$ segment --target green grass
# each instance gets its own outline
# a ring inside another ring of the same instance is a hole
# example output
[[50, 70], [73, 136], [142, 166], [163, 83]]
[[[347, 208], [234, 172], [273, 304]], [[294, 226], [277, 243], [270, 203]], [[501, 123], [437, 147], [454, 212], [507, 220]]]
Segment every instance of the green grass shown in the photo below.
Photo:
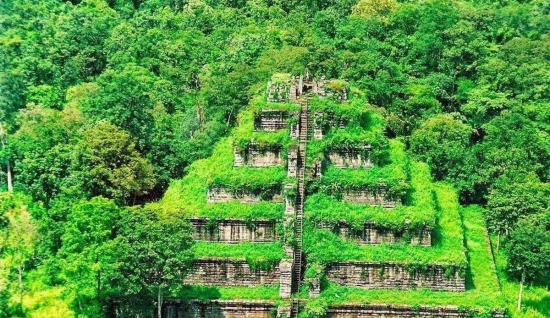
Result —
[[[406, 204], [392, 209], [386, 209], [379, 207], [342, 202], [324, 193], [320, 193], [314, 194], [308, 197], [304, 208], [304, 214], [307, 220], [316, 224], [321, 222], [325, 223], [334, 224], [344, 220], [354, 228], [358, 230], [362, 229], [364, 222], [368, 221], [372, 221], [376, 222], [378, 226], [390, 229], [396, 232], [400, 232], [406, 229], [411, 232], [424, 229], [425, 226], [434, 227], [436, 219], [436, 207], [432, 190], [433, 186], [427, 164], [413, 162], [411, 165], [411, 187], [405, 200]], [[407, 177], [402, 175], [401, 182]], [[355, 171], [348, 171], [351, 175]], [[330, 192], [329, 188], [324, 192]], [[391, 169], [394, 170], [400, 170], [405, 168], [399, 169]]]
[[[307, 150], [308, 156], [306, 165], [310, 168], [314, 161], [325, 158], [326, 153], [332, 149], [347, 148], [353, 148], [366, 145], [371, 145], [372, 149], [369, 155], [372, 162], [377, 165], [387, 164], [388, 158], [398, 159], [400, 157], [393, 158], [392, 149], [388, 149], [392, 142], [403, 149], [403, 145], [396, 140], [390, 142], [384, 135], [384, 121], [381, 115], [373, 109], [365, 106], [363, 101], [357, 99], [353, 99], [348, 103], [338, 103], [329, 98], [325, 99], [312, 98], [309, 108], [312, 113], [322, 113], [322, 118], [316, 117], [317, 124], [321, 126], [324, 135], [322, 140], [314, 140], [308, 143]], [[346, 127], [342, 129], [335, 127], [335, 123], [330, 122], [332, 119], [337, 120], [341, 117], [346, 123]]]
[[[451, 186], [441, 183], [435, 183], [434, 190], [436, 195], [437, 211], [437, 222], [434, 232], [434, 246], [427, 248], [418, 246], [402, 244], [360, 245], [356, 243], [343, 240], [328, 230], [313, 229], [310, 224], [306, 223], [304, 234], [304, 249], [310, 261], [324, 264], [337, 261], [362, 261], [385, 262], [398, 262], [408, 264], [437, 264], [457, 265], [464, 268], [467, 264], [463, 242], [463, 231], [460, 225], [459, 205], [456, 193]], [[426, 191], [431, 191], [429, 184], [424, 185]], [[334, 213], [328, 209], [326, 213]], [[413, 165], [422, 165], [415, 162]], [[310, 211], [310, 213], [318, 213]]]
[[321, 192], [329, 195], [352, 189], [362, 189], [377, 190], [381, 183], [385, 184], [390, 197], [400, 200], [404, 195], [409, 186], [406, 181], [407, 177], [407, 166], [408, 162], [403, 143], [397, 140], [391, 140], [390, 145], [391, 161], [382, 166], [376, 166], [365, 169], [340, 169], [329, 166], [323, 173], [322, 178], [313, 180], [308, 190], [312, 192]]
[[270, 269], [284, 258], [284, 251], [281, 243], [255, 243], [245, 242], [237, 244], [232, 244], [209, 242], [196, 242], [192, 249], [196, 259], [206, 259], [210, 258], [221, 259], [242, 260], [246, 260], [249, 265], [254, 268]]
[[[485, 314], [493, 309], [505, 307], [500, 293], [494, 266], [489, 249], [483, 217], [480, 209], [475, 206], [459, 209], [464, 223], [465, 243], [468, 248], [469, 263], [471, 274], [467, 278], [468, 288], [466, 292], [439, 292], [427, 290], [367, 290], [343, 287], [333, 284], [321, 293], [321, 297], [325, 299], [327, 305], [354, 304], [384, 304], [418, 306], [424, 305], [439, 306], [456, 306], [478, 310]], [[448, 185], [438, 184], [438, 195], [448, 200], [439, 199], [440, 203], [444, 209], [449, 209], [451, 213], [442, 213], [441, 218], [442, 228], [451, 230], [449, 234], [449, 242], [442, 242], [442, 248], [448, 244], [456, 244], [457, 239], [462, 239], [457, 236], [461, 230], [455, 229], [448, 229], [450, 221], [454, 223], [460, 228], [461, 220], [458, 209], [446, 205], [451, 204], [450, 199], [454, 192]], [[445, 253], [445, 250], [439, 250], [439, 253]]]
[[282, 219], [284, 211], [284, 204], [265, 201], [255, 204], [243, 204], [238, 201], [211, 204], [207, 204], [207, 188], [214, 185], [227, 187], [229, 190], [242, 189], [261, 195], [263, 191], [268, 192], [281, 192], [283, 185], [288, 182], [295, 183], [295, 181], [287, 179], [284, 167], [256, 168], [242, 167], [233, 169], [233, 154], [231, 138], [223, 138], [215, 147], [212, 157], [194, 162], [188, 170], [188, 175], [181, 180], [172, 182], [161, 202], [148, 205], [152, 209], [156, 209], [163, 213], [185, 217], [203, 217], [221, 219], [231, 218], [236, 219]]
[[184, 300], [199, 300], [203, 301], [214, 300], [258, 300], [273, 301], [278, 303], [282, 302], [279, 296], [279, 289], [277, 286], [273, 287], [221, 287], [199, 286], [183, 286], [173, 297]]
[[[241, 149], [245, 149], [252, 142], [259, 144], [261, 146], [280, 146], [285, 153], [289, 145], [293, 144], [297, 144], [297, 141], [291, 139], [289, 129], [284, 129], [274, 132], [270, 132], [254, 131], [254, 119], [256, 115], [255, 111], [251, 109], [245, 109], [239, 115], [239, 125], [233, 130], [232, 135], [237, 146]], [[297, 119], [297, 114], [296, 116], [289, 118], [289, 123]], [[280, 104], [269, 103], [269, 106], [275, 106]], [[274, 109], [278, 109], [276, 106]]]

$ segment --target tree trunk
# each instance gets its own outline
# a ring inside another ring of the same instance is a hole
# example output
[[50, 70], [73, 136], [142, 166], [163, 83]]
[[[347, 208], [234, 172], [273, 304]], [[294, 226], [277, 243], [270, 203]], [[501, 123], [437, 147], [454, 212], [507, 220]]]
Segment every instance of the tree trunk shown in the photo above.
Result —
[[18, 268], [18, 277], [19, 289], [20, 303], [19, 303], [22, 309], [23, 295], [23, 282], [22, 278], [23, 274], [23, 269], [20, 265]]
[[525, 279], [525, 269], [523, 269], [522, 276], [521, 275], [520, 289], [518, 297], [517, 307], [518, 311], [521, 310], [521, 304], [523, 288], [524, 283]]
[[13, 191], [12, 179], [10, 163], [9, 158], [6, 163], [7, 167], [7, 182], [8, 192], [12, 193]]
[[163, 300], [162, 293], [162, 288], [159, 284], [158, 291], [158, 318], [162, 318], [162, 304]]
[[497, 237], [497, 242], [496, 251], [498, 254], [500, 243], [500, 235], [501, 233], [499, 229]]
[[97, 276], [97, 298], [98, 304], [100, 301], [101, 284], [101, 271], [98, 271]]

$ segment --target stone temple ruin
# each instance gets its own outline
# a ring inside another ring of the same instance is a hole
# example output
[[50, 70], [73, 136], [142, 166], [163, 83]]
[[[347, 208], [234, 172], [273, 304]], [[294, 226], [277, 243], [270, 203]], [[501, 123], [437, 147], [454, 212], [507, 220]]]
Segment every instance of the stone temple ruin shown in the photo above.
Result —
[[280, 76], [268, 83], [267, 88], [267, 102], [295, 102], [303, 96], [319, 96], [320, 98], [335, 97], [340, 101], [347, 101], [347, 91], [344, 89], [339, 89], [330, 85], [332, 83], [323, 76], [319, 80], [312, 78], [307, 71], [305, 75], [295, 76]]
[[[251, 205], [270, 203], [284, 205], [284, 215], [278, 219], [238, 219], [232, 218], [211, 220], [201, 216], [190, 216], [189, 220], [195, 231], [193, 238], [199, 242], [233, 245], [248, 242], [261, 245], [282, 242], [284, 256], [279, 262], [259, 267], [252, 266], [246, 259], [218, 258], [198, 258], [183, 284], [226, 288], [235, 287], [263, 287], [278, 288], [281, 302], [250, 300], [168, 300], [164, 307], [165, 318], [245, 317], [256, 318], [297, 317], [309, 300], [298, 297], [299, 289], [306, 283], [311, 298], [320, 297], [322, 290], [321, 278], [304, 278], [309, 256], [304, 248], [303, 234], [305, 222], [311, 222], [315, 228], [329, 231], [345, 242], [351, 242], [358, 246], [371, 246], [403, 244], [426, 249], [433, 248], [433, 226], [426, 225], [413, 231], [391, 229], [374, 221], [366, 221], [359, 229], [343, 220], [335, 223], [312, 222], [304, 212], [308, 197], [316, 192], [309, 185], [323, 178], [324, 165], [350, 173], [359, 169], [367, 171], [377, 166], [370, 160], [371, 145], [359, 145], [355, 148], [327, 148], [325, 161], [318, 160], [307, 166], [308, 142], [324, 140], [323, 133], [315, 121], [319, 114], [309, 110], [308, 100], [314, 96], [331, 99], [341, 103], [347, 101], [347, 89], [335, 90], [326, 78], [315, 79], [307, 74], [299, 76], [277, 75], [268, 83], [266, 96], [268, 108], [261, 111], [254, 122], [254, 131], [267, 134], [286, 130], [294, 138], [290, 145], [261, 146], [252, 142], [243, 150], [233, 146], [233, 169], [252, 168], [260, 175], [266, 169], [286, 168], [286, 177], [296, 181], [281, 186], [282, 190], [269, 199], [246, 191], [230, 191], [218, 186], [209, 187], [204, 199], [209, 206], [232, 203]], [[419, 288], [428, 290], [461, 293], [466, 290], [465, 268], [457, 264], [429, 263], [420, 268], [412, 267], [407, 263], [396, 261], [381, 262], [360, 260], [330, 261], [321, 270], [324, 279], [331, 284], [367, 290], [414, 290]], [[454, 307], [434, 307], [429, 306], [414, 308], [409, 306], [345, 304], [328, 307], [325, 317], [339, 318], [362, 317], [473, 317], [474, 312]], [[387, 197], [387, 187], [382, 180], [377, 190], [360, 188], [344, 191], [339, 201], [365, 208], [372, 206], [389, 212], [401, 206], [401, 199]], [[295, 103], [301, 109], [293, 114], [269, 108], [270, 103]], [[345, 130], [346, 121], [336, 118], [332, 121]], [[292, 116], [300, 118], [295, 126], [288, 125], [288, 119]], [[492, 317], [503, 317], [501, 313], [495, 312]]]

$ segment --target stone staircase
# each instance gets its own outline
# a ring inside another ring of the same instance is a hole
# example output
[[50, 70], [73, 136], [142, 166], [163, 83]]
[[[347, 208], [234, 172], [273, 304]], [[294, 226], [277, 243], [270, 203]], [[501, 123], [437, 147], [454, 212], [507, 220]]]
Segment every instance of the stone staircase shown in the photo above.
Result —
[[298, 317], [299, 311], [299, 300], [295, 299], [294, 299], [291, 304], [290, 313], [290, 318]]
[[303, 265], [302, 244], [303, 211], [304, 198], [305, 194], [305, 171], [306, 145], [308, 137], [308, 102], [306, 98], [299, 101], [301, 108], [299, 127], [299, 144], [298, 149], [297, 172], [298, 189], [296, 199], [296, 208], [294, 234], [296, 240], [296, 244], [293, 255], [292, 285], [291, 292], [295, 293], [299, 292], [300, 285], [302, 278]]

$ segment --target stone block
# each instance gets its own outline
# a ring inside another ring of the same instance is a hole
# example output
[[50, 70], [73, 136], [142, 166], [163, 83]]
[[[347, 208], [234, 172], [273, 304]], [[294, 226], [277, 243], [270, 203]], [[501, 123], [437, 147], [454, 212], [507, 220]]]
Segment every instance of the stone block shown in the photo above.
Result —
[[245, 155], [243, 155], [242, 151], [236, 147], [234, 147], [234, 167], [246, 166], [251, 167], [258, 168], [280, 166], [284, 163], [281, 157], [281, 148], [277, 146], [269, 147], [262, 147], [256, 144], [251, 143], [245, 151]]
[[[207, 192], [207, 203], [220, 203], [229, 202], [235, 200], [239, 200], [241, 203], [252, 204], [260, 203], [261, 199], [259, 196], [253, 194], [247, 193], [243, 191], [231, 192], [222, 187], [210, 187]], [[281, 194], [276, 194], [268, 201], [279, 203], [283, 203], [283, 198]]]
[[184, 280], [184, 284], [193, 285], [214, 286], [237, 287], [247, 287], [270, 286], [274, 286], [280, 282], [280, 273], [278, 264], [269, 270], [259, 269], [252, 269], [248, 263], [244, 260], [210, 259], [200, 259], [194, 261], [191, 271]]
[[189, 301], [173, 300], [166, 300], [163, 309], [163, 317], [168, 318], [273, 318], [273, 313], [277, 311], [278, 307], [272, 302], [261, 301], [241, 300], [231, 300], [227, 301], [217, 300], [203, 301], [193, 300]]
[[289, 259], [284, 259], [280, 262], [279, 266], [280, 274], [280, 289], [279, 293], [281, 298], [290, 298], [291, 294], [292, 276], [292, 261]]
[[348, 149], [331, 149], [328, 153], [328, 158], [335, 168], [344, 169], [349, 168], [353, 169], [364, 168], [369, 168], [373, 166], [372, 162], [370, 160], [370, 144], [360, 148]]
[[460, 292], [465, 291], [465, 284], [464, 273], [455, 266], [449, 265], [428, 265], [426, 270], [410, 269], [403, 264], [395, 263], [355, 262], [336, 262], [328, 265], [326, 271], [327, 279], [343, 286], [354, 287], [368, 289], [406, 289], [424, 288], [436, 291], [441, 291]]
[[194, 229], [193, 235], [193, 239], [201, 241], [223, 242], [228, 243], [251, 242], [274, 242], [278, 240], [278, 235], [276, 231], [276, 226], [277, 222], [274, 220], [256, 220], [248, 222], [241, 220], [237, 220], [227, 219], [214, 221], [214, 224], [205, 218], [191, 218], [189, 220]]

